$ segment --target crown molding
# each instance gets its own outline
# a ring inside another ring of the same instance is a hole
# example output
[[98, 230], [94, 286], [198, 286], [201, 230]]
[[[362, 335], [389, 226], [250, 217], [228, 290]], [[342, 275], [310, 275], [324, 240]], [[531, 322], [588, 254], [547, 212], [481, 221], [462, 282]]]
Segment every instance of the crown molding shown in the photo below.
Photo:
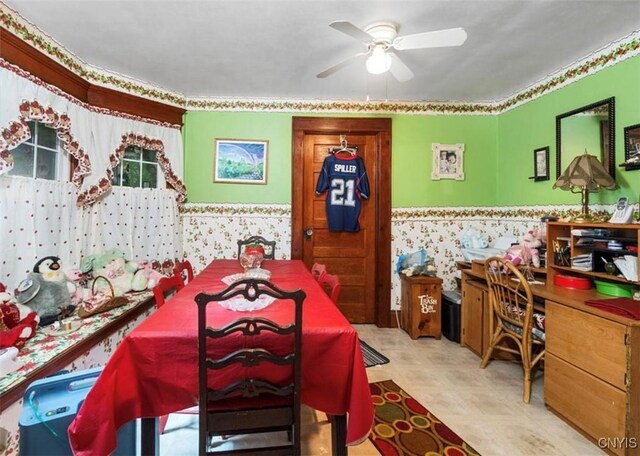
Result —
[[477, 103], [410, 101], [405, 102], [330, 100], [256, 99], [230, 98], [192, 98], [113, 72], [93, 66], [82, 60], [18, 13], [0, 1], [0, 28], [8, 31], [70, 71], [76, 76], [91, 84], [186, 110], [213, 111], [303, 112], [308, 113], [357, 113], [380, 114], [449, 115], [496, 115], [522, 105], [608, 67], [640, 54], [640, 29], [568, 65], [525, 88], [500, 101]]

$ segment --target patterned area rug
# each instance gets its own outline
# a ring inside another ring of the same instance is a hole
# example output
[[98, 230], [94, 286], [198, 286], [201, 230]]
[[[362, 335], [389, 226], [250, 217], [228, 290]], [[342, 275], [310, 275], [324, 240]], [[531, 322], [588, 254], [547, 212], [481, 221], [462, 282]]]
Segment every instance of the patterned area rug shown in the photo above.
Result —
[[366, 368], [370, 367], [385, 364], [389, 362], [389, 359], [374, 349], [364, 341], [360, 340], [360, 346], [362, 353], [364, 362]]
[[480, 455], [475, 450], [407, 393], [391, 380], [370, 383], [373, 403], [375, 407], [375, 414], [373, 430], [369, 438], [383, 456], [417, 455], [424, 456], [434, 456], [438, 455], [453, 456]]

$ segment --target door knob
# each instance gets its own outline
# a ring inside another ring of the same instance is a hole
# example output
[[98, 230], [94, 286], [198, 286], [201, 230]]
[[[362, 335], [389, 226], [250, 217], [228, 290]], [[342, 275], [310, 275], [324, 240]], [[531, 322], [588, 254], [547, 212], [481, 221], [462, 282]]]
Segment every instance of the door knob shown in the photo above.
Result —
[[313, 229], [311, 228], [306, 228], [304, 232], [304, 234], [307, 239], [310, 239], [312, 237], [313, 233]]

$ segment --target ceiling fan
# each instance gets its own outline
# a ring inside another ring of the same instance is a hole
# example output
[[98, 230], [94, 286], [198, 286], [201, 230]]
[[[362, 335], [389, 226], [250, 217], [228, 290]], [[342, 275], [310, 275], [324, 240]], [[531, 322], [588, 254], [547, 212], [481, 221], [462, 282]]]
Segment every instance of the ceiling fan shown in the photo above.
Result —
[[397, 36], [397, 25], [389, 21], [376, 22], [362, 29], [347, 21], [335, 21], [330, 24], [331, 27], [364, 43], [367, 47], [365, 52], [358, 53], [316, 75], [317, 78], [324, 78], [345, 67], [363, 57], [368, 56], [366, 63], [367, 71], [372, 74], [379, 74], [389, 71], [398, 81], [403, 82], [411, 79], [414, 75], [410, 68], [403, 62], [395, 51], [426, 48], [456, 46], [460, 46], [466, 41], [467, 33], [463, 28], [454, 28], [435, 31], [418, 33], [404, 36]]

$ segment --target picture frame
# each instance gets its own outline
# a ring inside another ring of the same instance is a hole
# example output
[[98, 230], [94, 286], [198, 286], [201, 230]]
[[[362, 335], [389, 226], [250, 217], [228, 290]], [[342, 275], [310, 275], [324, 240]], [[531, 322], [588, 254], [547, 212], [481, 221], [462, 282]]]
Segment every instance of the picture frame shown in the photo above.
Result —
[[268, 140], [262, 140], [226, 139], [218, 138], [215, 140], [214, 163], [214, 173], [213, 182], [226, 183], [261, 184], [267, 184]]
[[432, 173], [432, 180], [450, 179], [459, 180], [464, 180], [464, 144], [446, 144], [432, 143], [433, 162]]
[[549, 166], [549, 157], [550, 147], [546, 145], [545, 147], [534, 149], [533, 154], [533, 160], [534, 174], [533, 178], [535, 182], [542, 181], [546, 181], [550, 179]]
[[625, 161], [621, 166], [627, 171], [640, 169], [640, 124], [634, 124], [636, 125], [631, 125], [624, 128], [624, 139]]

